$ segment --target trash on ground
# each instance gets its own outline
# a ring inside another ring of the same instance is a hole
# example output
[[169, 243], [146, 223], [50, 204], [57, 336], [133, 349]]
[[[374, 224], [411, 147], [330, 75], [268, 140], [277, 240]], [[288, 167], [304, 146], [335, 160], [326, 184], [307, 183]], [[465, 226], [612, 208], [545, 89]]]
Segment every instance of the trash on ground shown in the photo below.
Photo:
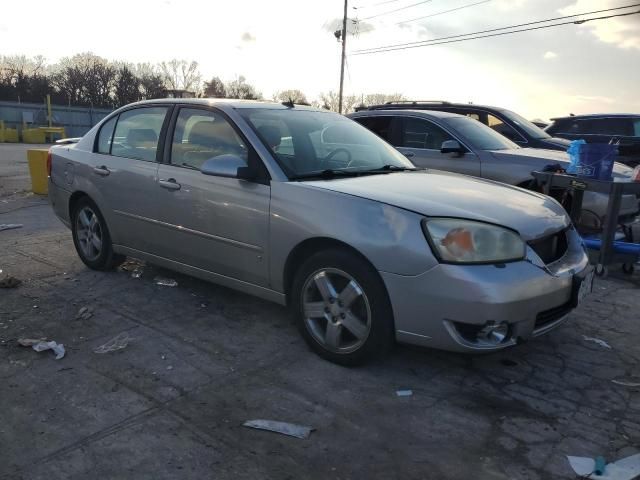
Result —
[[613, 378], [612, 383], [623, 386], [632, 387], [640, 387], [640, 379], [636, 378], [630, 379], [614, 379]]
[[310, 434], [314, 429], [311, 427], [276, 421], [270, 420], [256, 419], [258, 420], [251, 420], [247, 421], [242, 425], [251, 428], [270, 431], [298, 438], [304, 439], [308, 438]]
[[595, 343], [602, 347], [609, 349], [613, 348], [608, 344], [608, 343], [603, 340], [594, 337], [590, 337], [583, 335], [583, 339], [586, 341]]
[[23, 224], [0, 224], [0, 231], [15, 229], [22, 228], [23, 226]]
[[582, 457], [578, 457], [566, 456], [574, 472], [581, 477], [587, 477], [591, 479], [608, 480], [633, 480], [640, 475], [640, 454], [636, 454], [614, 462], [604, 465], [604, 460], [601, 456], [595, 459]]
[[131, 277], [134, 278], [139, 278], [141, 277], [143, 273], [143, 269], [139, 268], [134, 270], [131, 272]]
[[396, 395], [399, 397], [413, 396], [413, 391], [410, 389], [401, 389], [396, 391]]
[[93, 310], [91, 307], [85, 306], [81, 308], [80, 309], [75, 316], [76, 320], [86, 320], [90, 319], [93, 315]]
[[18, 342], [20, 345], [30, 347], [37, 352], [40, 352], [48, 350], [52, 350], [55, 355], [55, 359], [58, 360], [64, 357], [66, 352], [63, 344], [59, 344], [54, 341], [46, 341], [46, 339], [19, 339]]
[[17, 341], [19, 345], [26, 347], [30, 347], [34, 345], [42, 342], [46, 342], [48, 340], [45, 338], [36, 338], [38, 339], [32, 338], [22, 338]]
[[135, 259], [128, 259], [120, 265], [119, 269], [122, 271], [131, 272], [131, 278], [140, 278], [144, 271], [145, 263]]
[[158, 285], [170, 287], [175, 287], [179, 284], [176, 280], [162, 277], [154, 277], [154, 282]]
[[101, 354], [108, 353], [123, 349], [127, 347], [129, 343], [133, 340], [125, 331], [114, 338], [102, 345], [93, 350], [94, 353]]
[[22, 284], [21, 280], [15, 277], [11, 276], [7, 276], [1, 279], [0, 280], [0, 288], [15, 288]]

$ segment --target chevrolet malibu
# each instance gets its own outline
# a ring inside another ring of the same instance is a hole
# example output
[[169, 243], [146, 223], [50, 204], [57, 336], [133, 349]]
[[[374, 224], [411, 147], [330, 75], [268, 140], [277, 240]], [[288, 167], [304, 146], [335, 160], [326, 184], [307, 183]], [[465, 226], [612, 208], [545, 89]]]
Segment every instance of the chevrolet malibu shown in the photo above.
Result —
[[50, 201], [57, 216], [69, 227], [79, 256], [88, 267], [100, 270], [112, 269], [128, 255], [292, 307], [303, 338], [323, 358], [351, 366], [383, 352], [395, 341], [463, 352], [493, 351], [544, 333], [559, 325], [591, 289], [592, 276], [583, 245], [562, 207], [550, 197], [490, 181], [444, 172], [417, 169], [401, 154], [361, 125], [337, 114], [290, 104], [170, 99], [135, 103], [112, 113], [75, 144], [52, 147], [49, 160]]

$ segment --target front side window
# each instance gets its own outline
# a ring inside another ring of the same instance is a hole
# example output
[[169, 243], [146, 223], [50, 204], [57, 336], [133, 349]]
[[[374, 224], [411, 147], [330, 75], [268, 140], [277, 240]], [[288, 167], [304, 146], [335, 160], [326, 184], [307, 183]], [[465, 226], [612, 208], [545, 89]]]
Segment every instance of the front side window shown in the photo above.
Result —
[[371, 117], [362, 117], [354, 118], [355, 121], [361, 124], [387, 142], [392, 143], [391, 134], [391, 128], [393, 117], [389, 116], [373, 116]]
[[552, 138], [549, 134], [531, 122], [520, 115], [516, 113], [509, 110], [501, 110], [500, 113], [505, 117], [516, 125], [521, 129], [526, 132], [529, 137], [536, 139], [541, 139]]
[[171, 157], [171, 164], [200, 170], [205, 161], [223, 155], [233, 154], [248, 162], [248, 149], [245, 143], [235, 131], [228, 121], [219, 113], [202, 109], [182, 108], [178, 116], [172, 142]]
[[348, 118], [331, 112], [301, 109], [257, 108], [239, 108], [239, 112], [270, 151], [289, 178], [305, 177], [329, 171], [335, 174], [364, 174], [373, 170], [385, 168], [414, 169], [413, 165], [401, 154], [371, 131]]
[[129, 110], [120, 114], [116, 126], [110, 153], [115, 156], [135, 159], [152, 162], [156, 160], [156, 156], [160, 134], [168, 108], [164, 107], [148, 107]]
[[109, 154], [110, 152], [114, 130], [118, 116], [117, 115], [112, 118], [103, 124], [99, 131], [98, 140], [97, 152], [104, 154]]
[[402, 133], [402, 147], [422, 149], [440, 150], [443, 142], [453, 139], [445, 130], [429, 121], [416, 118], [404, 118]]
[[511, 126], [507, 124], [502, 120], [494, 115], [488, 114], [487, 117], [487, 125], [495, 131], [511, 140], [516, 141], [522, 141], [523, 139], [519, 133]]
[[513, 142], [482, 123], [465, 117], [449, 117], [444, 120], [452, 129], [455, 133], [460, 135], [472, 149], [483, 150], [499, 150], [516, 149], [521, 148]]

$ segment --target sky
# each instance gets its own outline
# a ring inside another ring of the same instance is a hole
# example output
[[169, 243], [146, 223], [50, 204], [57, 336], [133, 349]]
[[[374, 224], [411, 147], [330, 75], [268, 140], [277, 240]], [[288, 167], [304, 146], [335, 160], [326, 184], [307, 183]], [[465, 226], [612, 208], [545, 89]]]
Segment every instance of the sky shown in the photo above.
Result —
[[[355, 50], [432, 39], [620, 6], [640, 4], [640, 0], [489, 0], [468, 8], [442, 13], [480, 0], [349, 0], [349, 18], [357, 21], [347, 38], [346, 94], [401, 93], [412, 99], [438, 99], [506, 107], [530, 118], [546, 119], [571, 113], [640, 112], [640, 15], [584, 23], [470, 41], [366, 55], [356, 55]], [[154, 63], [174, 58], [198, 61], [204, 80], [215, 75], [227, 81], [242, 75], [269, 99], [274, 91], [293, 88], [303, 90], [309, 99], [339, 87], [340, 45], [333, 34], [342, 17], [344, 0], [236, 0], [232, 2], [217, 0], [59, 0], [53, 9], [49, 0], [30, 0], [27, 16], [22, 2], [4, 2], [0, 19], [0, 55], [43, 55], [50, 62], [88, 50], [107, 59]], [[425, 15], [430, 18], [402, 23]], [[640, 10], [640, 6], [625, 11]]]

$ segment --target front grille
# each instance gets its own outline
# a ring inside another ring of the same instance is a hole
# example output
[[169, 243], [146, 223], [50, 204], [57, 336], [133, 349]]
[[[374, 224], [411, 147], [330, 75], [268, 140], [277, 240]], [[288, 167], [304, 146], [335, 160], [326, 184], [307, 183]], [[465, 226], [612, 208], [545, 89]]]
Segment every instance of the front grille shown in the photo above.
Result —
[[563, 257], [568, 248], [567, 235], [565, 230], [563, 230], [554, 234], [528, 243], [529, 245], [546, 265], [554, 262]]
[[560, 319], [566, 315], [572, 310], [573, 306], [571, 302], [566, 303], [566, 304], [541, 312], [536, 316], [535, 327], [536, 330], [541, 328]]

